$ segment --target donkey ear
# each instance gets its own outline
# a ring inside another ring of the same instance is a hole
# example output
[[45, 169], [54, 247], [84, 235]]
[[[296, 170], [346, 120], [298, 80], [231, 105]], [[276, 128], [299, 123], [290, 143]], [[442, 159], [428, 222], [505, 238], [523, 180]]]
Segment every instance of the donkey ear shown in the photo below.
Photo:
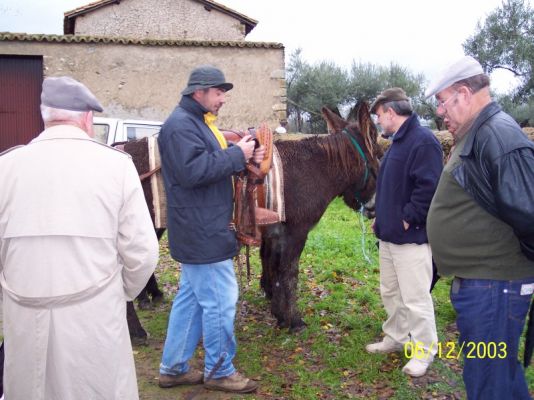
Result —
[[326, 121], [329, 134], [334, 134], [340, 132], [347, 126], [347, 122], [333, 111], [326, 107], [323, 107], [321, 110], [323, 117]]
[[372, 153], [373, 143], [376, 142], [378, 134], [378, 130], [371, 117], [369, 107], [366, 101], [361, 101], [358, 107], [357, 113], [360, 129], [360, 131], [364, 138], [365, 145], [368, 151]]
[[369, 109], [367, 102], [362, 100], [358, 103], [356, 112], [359, 123], [367, 120], [371, 120], [371, 117]]
[[366, 101], [360, 101], [357, 107], [356, 113], [360, 127], [361, 133], [369, 133], [372, 131], [369, 129], [374, 127], [374, 126], [369, 109], [369, 107]]

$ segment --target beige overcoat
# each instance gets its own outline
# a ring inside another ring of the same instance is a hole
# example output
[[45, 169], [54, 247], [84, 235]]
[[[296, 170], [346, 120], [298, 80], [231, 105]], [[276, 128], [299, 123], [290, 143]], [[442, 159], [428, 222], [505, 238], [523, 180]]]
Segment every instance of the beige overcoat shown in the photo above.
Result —
[[143, 287], [156, 266], [158, 255], [158, 244], [136, 170], [128, 155], [93, 141], [81, 130], [73, 126], [61, 125], [47, 129], [29, 144], [0, 156], [0, 275], [4, 304], [5, 369], [4, 380], [6, 399], [19, 400], [138, 399], [134, 362], [126, 320], [126, 300], [134, 298]]

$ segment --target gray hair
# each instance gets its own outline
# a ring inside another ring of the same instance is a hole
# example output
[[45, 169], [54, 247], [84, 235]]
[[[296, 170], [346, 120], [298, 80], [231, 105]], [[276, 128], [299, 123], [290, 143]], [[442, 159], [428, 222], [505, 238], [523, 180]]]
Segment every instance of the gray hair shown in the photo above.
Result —
[[87, 112], [79, 111], [74, 111], [62, 109], [54, 108], [43, 105], [40, 106], [42, 118], [45, 124], [50, 123], [56, 121], [75, 121], [77, 122], [82, 120], [84, 116]]
[[398, 115], [404, 116], [408, 116], [412, 114], [413, 110], [412, 106], [409, 100], [397, 100], [399, 101], [395, 101], [387, 102], [382, 104], [383, 110], [386, 111], [391, 108]]
[[464, 86], [468, 87], [473, 94], [477, 92], [485, 87], [489, 87], [490, 83], [490, 77], [485, 74], [479, 74], [456, 82], [451, 86], [455, 89], [458, 89], [459, 87]]

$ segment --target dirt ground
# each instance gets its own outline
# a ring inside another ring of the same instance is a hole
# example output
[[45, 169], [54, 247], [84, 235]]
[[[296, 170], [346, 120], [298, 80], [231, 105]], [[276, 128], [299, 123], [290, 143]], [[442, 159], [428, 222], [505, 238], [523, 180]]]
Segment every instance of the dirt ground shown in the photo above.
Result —
[[[157, 340], [149, 339], [146, 346], [138, 346], [134, 347], [134, 354], [139, 388], [140, 400], [219, 400], [242, 399], [274, 399], [271, 395], [262, 392], [260, 381], [260, 388], [256, 393], [247, 395], [240, 395], [206, 390], [200, 385], [169, 388], [163, 389], [158, 387], [158, 374], [159, 364], [163, 346], [163, 340]], [[191, 363], [191, 367], [202, 368], [203, 363], [198, 353]], [[281, 365], [285, 360], [276, 361]], [[251, 377], [259, 381], [259, 377]]]
[[[206, 400], [255, 399], [259, 400], [274, 399], [288, 399], [292, 397], [274, 397], [267, 392], [267, 388], [262, 389], [261, 382], [261, 376], [248, 376], [260, 382], [260, 387], [256, 393], [245, 395], [232, 394], [206, 390], [200, 385], [169, 388], [163, 389], [158, 386], [159, 365], [161, 357], [164, 341], [163, 339], [149, 337], [147, 344], [133, 347], [139, 390], [140, 400]], [[241, 304], [238, 310], [238, 320], [236, 324], [243, 323], [243, 314], [265, 324], [275, 326], [275, 321], [267, 309], [259, 309]], [[281, 377], [281, 382], [291, 381], [291, 377], [278, 370], [275, 366], [287, 363], [287, 354], [279, 352], [272, 352], [269, 364], [273, 368], [271, 372]], [[191, 367], [202, 369], [204, 364], [202, 350], [198, 350], [191, 362]], [[169, 303], [163, 303], [155, 306], [154, 313], [169, 313]], [[171, 298], [170, 293], [171, 289], [164, 286], [160, 288], [166, 293], [166, 298]], [[240, 338], [240, 343], [244, 345], [251, 339]], [[163, 257], [165, 264], [166, 257]], [[288, 393], [292, 389], [288, 388]]]

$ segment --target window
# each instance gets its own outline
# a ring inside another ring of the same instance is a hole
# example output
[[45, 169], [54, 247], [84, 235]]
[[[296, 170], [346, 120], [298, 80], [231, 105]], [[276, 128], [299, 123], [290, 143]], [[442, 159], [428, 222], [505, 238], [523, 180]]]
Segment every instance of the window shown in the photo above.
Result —
[[156, 134], [160, 131], [160, 126], [138, 125], [126, 125], [127, 139], [129, 141], [137, 140], [146, 137], [152, 136]]

